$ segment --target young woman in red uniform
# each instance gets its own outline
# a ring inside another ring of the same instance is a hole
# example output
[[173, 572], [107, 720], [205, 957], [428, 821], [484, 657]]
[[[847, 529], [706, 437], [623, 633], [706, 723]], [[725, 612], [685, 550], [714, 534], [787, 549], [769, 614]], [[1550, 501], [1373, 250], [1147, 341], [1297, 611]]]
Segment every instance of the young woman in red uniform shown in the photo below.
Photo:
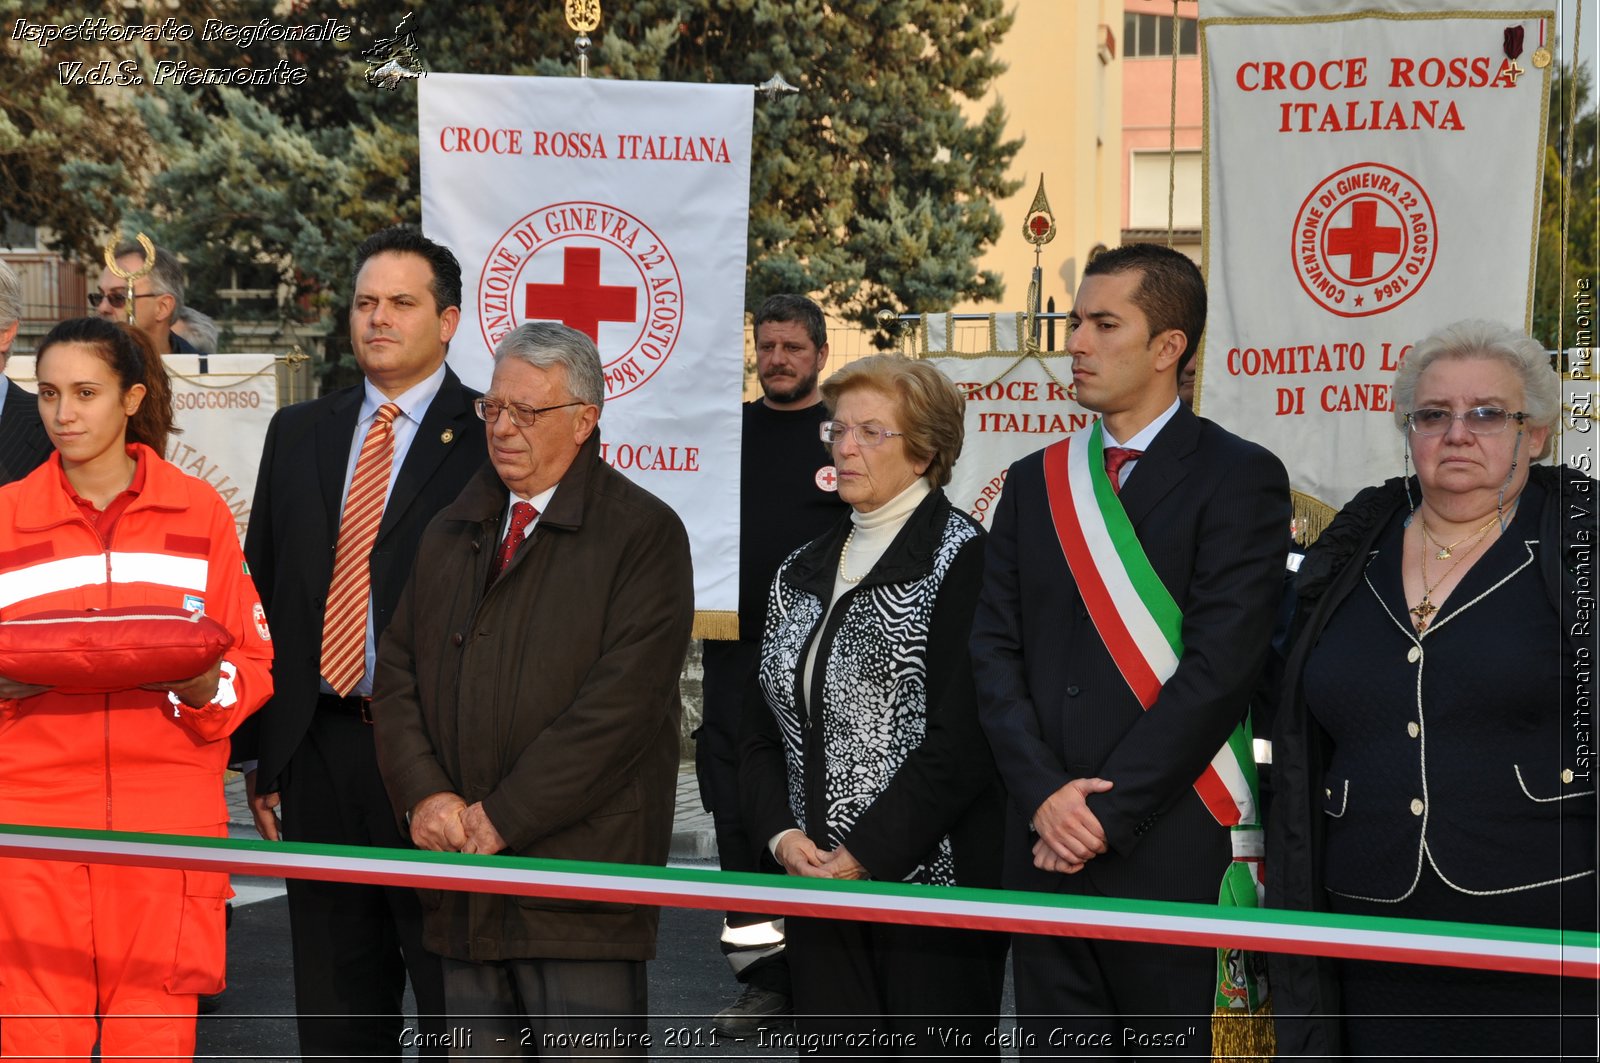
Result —
[[[225, 837], [227, 820], [222, 784], [231, 731], [270, 695], [270, 636], [238, 543], [233, 515], [213, 488], [162, 459], [173, 416], [167, 372], [141, 332], [92, 317], [62, 322], [44, 338], [37, 360], [39, 410], [57, 453], [27, 478], [0, 489], [0, 621], [42, 612], [146, 605], [198, 609], [230, 630], [235, 644], [200, 675], [107, 693], [71, 693], [0, 678], [0, 822]], [[98, 1040], [101, 1058], [190, 1059], [194, 1051], [197, 996], [223, 987], [227, 882], [225, 873], [6, 858], [0, 860], [0, 1050], [6, 1059], [42, 1056], [87, 1058]]]

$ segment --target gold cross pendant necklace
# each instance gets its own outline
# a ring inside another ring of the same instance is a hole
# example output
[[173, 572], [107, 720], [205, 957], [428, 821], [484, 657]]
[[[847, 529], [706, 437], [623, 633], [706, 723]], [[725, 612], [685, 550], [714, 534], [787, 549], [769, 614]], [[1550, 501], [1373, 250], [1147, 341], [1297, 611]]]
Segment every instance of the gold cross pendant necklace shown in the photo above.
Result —
[[[1419, 556], [1423, 594], [1417, 605], [1408, 611], [1414, 617], [1419, 634], [1427, 629], [1432, 616], [1438, 612], [1438, 607], [1431, 602], [1431, 595], [1456, 567], [1473, 553], [1499, 519], [1498, 515], [1470, 535], [1447, 546], [1441, 546], [1429, 533], [1419, 508], [1417, 512], [1423, 539], [1419, 542]], [[1470, 546], [1449, 565], [1439, 577], [1430, 585], [1428, 579], [1429, 543], [1438, 548], [1434, 556], [1437, 561], [1451, 559], [1455, 548], [1470, 542]]]

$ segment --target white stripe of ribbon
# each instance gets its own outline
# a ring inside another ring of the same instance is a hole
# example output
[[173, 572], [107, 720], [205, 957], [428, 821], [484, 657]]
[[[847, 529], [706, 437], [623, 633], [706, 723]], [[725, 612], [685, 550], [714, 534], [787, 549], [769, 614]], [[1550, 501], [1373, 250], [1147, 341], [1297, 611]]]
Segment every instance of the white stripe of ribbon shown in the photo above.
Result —
[[[530, 868], [522, 861], [493, 856], [459, 858], [448, 863], [336, 853], [306, 853], [245, 842], [180, 843], [55, 837], [13, 833], [0, 827], [0, 855], [80, 860], [101, 856], [110, 862], [193, 868], [292, 878], [324, 878], [520, 896], [571, 895], [590, 900], [630, 900], [708, 909], [728, 908], [760, 911], [822, 909], [837, 917], [1051, 933], [1130, 940], [1163, 940], [1192, 945], [1247, 947], [1275, 951], [1496, 968], [1495, 960], [1521, 970], [1529, 963], [1590, 977], [1600, 968], [1600, 947], [1467, 936], [1456, 934], [1322, 925], [1303, 913], [1275, 912], [1276, 919], [1259, 919], [1245, 910], [1162, 903], [1162, 907], [1194, 908], [1197, 914], [1104, 910], [1067, 905], [960, 899], [934, 887], [909, 887], [890, 893], [854, 891], [848, 883], [825, 890], [787, 887], [779, 876], [760, 886], [729, 881], [720, 872], [675, 870], [659, 877], [606, 872], [570, 872]], [[1285, 916], [1307, 918], [1306, 922], [1285, 922]], [[896, 919], [910, 913], [924, 918]]]

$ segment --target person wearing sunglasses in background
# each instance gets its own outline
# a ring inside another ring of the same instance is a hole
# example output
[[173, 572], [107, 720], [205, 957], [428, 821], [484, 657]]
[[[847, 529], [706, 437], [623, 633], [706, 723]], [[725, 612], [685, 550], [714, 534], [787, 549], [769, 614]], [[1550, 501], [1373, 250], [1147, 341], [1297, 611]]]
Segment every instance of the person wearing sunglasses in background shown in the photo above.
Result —
[[[1596, 482], [1573, 468], [1532, 464], [1549, 453], [1562, 402], [1560, 381], [1540, 343], [1499, 323], [1464, 321], [1437, 331], [1407, 354], [1394, 383], [1395, 416], [1414, 475], [1358, 493], [1314, 544], [1300, 569], [1298, 614], [1274, 734], [1275, 801], [1268, 813], [1267, 890], [1271, 906], [1353, 914], [1594, 931], [1596, 924], [1596, 794], [1588, 734], [1574, 732], [1572, 709], [1594, 701], [1592, 627], [1573, 623], [1593, 604], [1592, 560]], [[1283, 1056], [1554, 1056], [1595, 1057], [1594, 982], [1527, 974], [1273, 955], [1271, 978]]]
[[[155, 244], [153, 269], [133, 282], [131, 291], [127, 280], [106, 267], [100, 272], [97, 289], [88, 294], [88, 310], [109, 321], [128, 322], [127, 305], [131, 298], [135, 306], [132, 324], [145, 333], [158, 353], [202, 353], [197, 347], [173, 330], [173, 326], [183, 311], [186, 277], [182, 266], [172, 252]], [[128, 274], [145, 268], [146, 256], [141, 244], [125, 240], [113, 252], [117, 265]]]

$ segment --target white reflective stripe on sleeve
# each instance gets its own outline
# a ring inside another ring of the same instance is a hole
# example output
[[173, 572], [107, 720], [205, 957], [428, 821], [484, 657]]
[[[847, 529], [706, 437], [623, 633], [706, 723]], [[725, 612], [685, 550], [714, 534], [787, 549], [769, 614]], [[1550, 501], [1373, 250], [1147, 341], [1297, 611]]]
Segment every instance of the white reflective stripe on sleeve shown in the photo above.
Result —
[[5, 608], [51, 593], [104, 583], [106, 578], [105, 555], [97, 553], [83, 556], [56, 559], [0, 574], [0, 608]]
[[178, 589], [204, 592], [207, 586], [209, 564], [206, 559], [154, 553], [111, 552], [111, 580], [115, 583], [129, 583], [142, 582], [167, 586]]

